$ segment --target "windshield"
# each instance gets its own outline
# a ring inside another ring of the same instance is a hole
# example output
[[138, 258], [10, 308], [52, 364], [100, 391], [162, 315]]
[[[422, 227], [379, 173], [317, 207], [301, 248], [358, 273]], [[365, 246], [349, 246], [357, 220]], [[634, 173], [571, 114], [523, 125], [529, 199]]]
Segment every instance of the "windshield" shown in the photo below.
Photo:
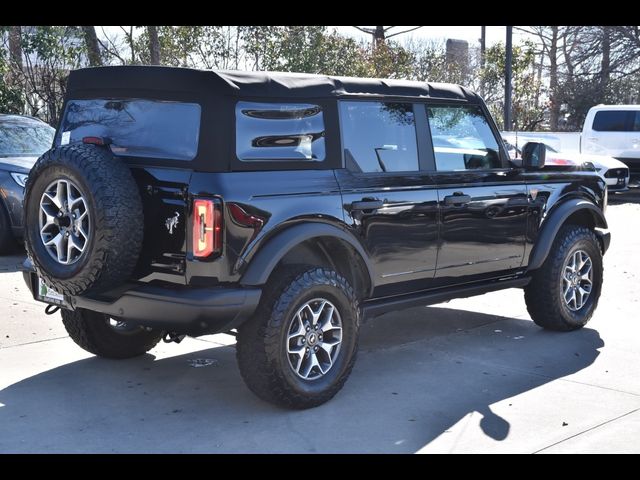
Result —
[[45, 124], [12, 123], [0, 123], [0, 157], [23, 156], [39, 156], [51, 147], [55, 131], [54, 129]]

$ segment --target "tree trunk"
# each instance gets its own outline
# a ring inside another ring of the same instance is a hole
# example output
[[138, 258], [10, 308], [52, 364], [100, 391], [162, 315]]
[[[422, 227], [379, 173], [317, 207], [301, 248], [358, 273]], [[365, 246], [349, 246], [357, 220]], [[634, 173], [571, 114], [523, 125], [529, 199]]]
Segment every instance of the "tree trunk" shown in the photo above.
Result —
[[103, 65], [100, 49], [96, 33], [94, 26], [81, 26], [84, 35], [85, 43], [88, 55], [89, 61], [90, 66], [99, 66]]
[[560, 107], [558, 85], [558, 34], [559, 26], [551, 26], [551, 42], [549, 47], [550, 75], [550, 127], [551, 131], [557, 131], [559, 122], [560, 112]]
[[374, 33], [373, 31], [374, 46], [377, 47], [384, 44], [385, 42], [385, 34], [384, 27], [382, 26], [377, 26], [376, 25]]
[[22, 69], [23, 65], [23, 58], [21, 40], [21, 26], [11, 26], [9, 32], [9, 45], [10, 59], [13, 64]]
[[598, 96], [598, 103], [605, 101], [605, 93], [610, 80], [611, 68], [611, 27], [607, 26], [602, 27], [602, 57], [600, 78]]
[[157, 26], [147, 26], [149, 41], [150, 63], [152, 65], [160, 65], [160, 46], [157, 28]]

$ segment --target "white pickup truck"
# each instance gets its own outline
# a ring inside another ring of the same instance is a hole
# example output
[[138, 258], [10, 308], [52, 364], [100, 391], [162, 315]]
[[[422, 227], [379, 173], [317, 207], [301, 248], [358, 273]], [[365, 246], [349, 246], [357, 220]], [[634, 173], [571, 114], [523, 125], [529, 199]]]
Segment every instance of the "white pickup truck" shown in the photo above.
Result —
[[[591, 108], [586, 116], [581, 133], [552, 132], [517, 132], [518, 145], [522, 145], [528, 141], [542, 141], [560, 152], [574, 152], [586, 154], [611, 156], [621, 161], [628, 166], [632, 174], [640, 174], [640, 105], [599, 105]], [[516, 132], [503, 132], [503, 136], [514, 137]]]

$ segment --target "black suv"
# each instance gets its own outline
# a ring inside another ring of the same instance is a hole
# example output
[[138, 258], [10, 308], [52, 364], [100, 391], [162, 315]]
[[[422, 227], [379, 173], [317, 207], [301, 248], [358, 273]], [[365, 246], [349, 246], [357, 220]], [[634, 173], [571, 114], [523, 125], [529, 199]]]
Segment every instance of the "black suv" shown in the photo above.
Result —
[[63, 322], [74, 341], [89, 352], [109, 358], [125, 358], [143, 354], [159, 342], [219, 332], [236, 333], [239, 370], [250, 389], [262, 399], [291, 408], [314, 407], [332, 398], [344, 384], [355, 362], [361, 319], [396, 310], [513, 287], [523, 288], [531, 318], [543, 328], [566, 331], [584, 327], [596, 308], [602, 285], [602, 257], [610, 242], [604, 213], [607, 197], [606, 184], [594, 172], [574, 167], [544, 167], [544, 144], [526, 144], [520, 163], [510, 160], [482, 98], [461, 86], [392, 80], [347, 78], [281, 73], [256, 73], [128, 66], [84, 69], [70, 73], [65, 104], [52, 149], [41, 156], [27, 180], [25, 205], [27, 248], [25, 278], [36, 299], [49, 303], [48, 312], [61, 308]]

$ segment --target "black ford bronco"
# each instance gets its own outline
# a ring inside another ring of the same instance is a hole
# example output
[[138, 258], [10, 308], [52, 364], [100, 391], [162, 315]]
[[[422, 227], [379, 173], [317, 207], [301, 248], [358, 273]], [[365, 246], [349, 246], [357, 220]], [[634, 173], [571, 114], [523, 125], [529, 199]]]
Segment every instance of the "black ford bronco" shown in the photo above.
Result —
[[26, 246], [25, 279], [36, 299], [49, 303], [48, 312], [59, 307], [69, 336], [85, 350], [111, 359], [142, 355], [160, 342], [226, 331], [237, 336], [237, 356], [241, 374], [251, 390], [265, 400], [290, 408], [307, 408], [325, 403], [341, 389], [355, 362], [360, 321], [383, 313], [508, 288], [523, 288], [528, 311], [538, 326], [563, 332], [583, 327], [595, 311], [602, 287], [604, 255], [610, 240], [604, 213], [608, 195], [604, 182], [589, 167], [544, 167], [544, 144], [527, 143], [521, 160], [510, 160], [486, 106], [477, 94], [457, 85], [278, 73], [257, 73], [129, 66], [84, 69], [72, 72], [53, 147], [40, 158], [28, 177], [25, 196]]

